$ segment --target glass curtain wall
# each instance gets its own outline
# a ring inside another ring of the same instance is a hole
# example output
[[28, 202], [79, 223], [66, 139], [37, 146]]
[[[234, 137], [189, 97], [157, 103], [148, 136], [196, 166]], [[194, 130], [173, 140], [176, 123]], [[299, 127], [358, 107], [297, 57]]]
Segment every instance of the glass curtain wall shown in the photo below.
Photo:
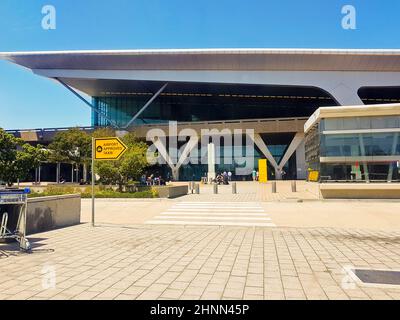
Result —
[[342, 181], [368, 181], [400, 181], [400, 116], [387, 116], [385, 117], [367, 117], [345, 118], [324, 119], [306, 134], [306, 160], [309, 168], [320, 171], [321, 180]]

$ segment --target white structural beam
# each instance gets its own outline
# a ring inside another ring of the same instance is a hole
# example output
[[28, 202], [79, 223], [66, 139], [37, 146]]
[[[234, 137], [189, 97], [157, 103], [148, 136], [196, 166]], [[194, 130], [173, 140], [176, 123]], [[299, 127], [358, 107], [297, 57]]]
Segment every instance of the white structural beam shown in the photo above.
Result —
[[189, 140], [186, 144], [182, 152], [176, 165], [177, 168], [179, 169], [185, 162], [189, 157], [192, 150], [198, 145], [199, 139], [197, 135], [192, 135]]
[[272, 155], [267, 146], [261, 137], [260, 134], [254, 134], [254, 142], [259, 149], [267, 159], [274, 168], [277, 173], [278, 171], [278, 165], [275, 159]]
[[292, 155], [296, 150], [302, 142], [304, 139], [304, 133], [300, 132], [299, 132], [297, 133], [296, 133], [293, 139], [289, 145], [287, 149], [280, 162], [278, 167], [279, 171], [282, 170], [282, 169], [288, 161]]
[[195, 136], [191, 136], [189, 140], [186, 144], [181, 154], [177, 163], [175, 165], [163, 142], [159, 139], [155, 139], [153, 142], [155, 146], [159, 152], [161, 156], [166, 162], [171, 169], [174, 180], [178, 180], [179, 178], [179, 170], [180, 168], [185, 162], [189, 157], [191, 152], [198, 144], [198, 137], [194, 135]]
[[147, 101], [146, 103], [131, 119], [124, 128], [128, 128], [138, 117], [138, 116], [146, 110], [148, 106], [150, 106], [153, 101], [161, 94], [166, 87], [167, 87], [168, 83], [166, 83]]
[[87, 105], [95, 112], [100, 115], [104, 118], [114, 127], [118, 129], [119, 127], [117, 123], [110, 118], [104, 113], [102, 112], [88, 101], [83, 97], [76, 91], [71, 87], [65, 83], [61, 80], [57, 78], [55, 78], [56, 80], [71, 92], [82, 101]]
[[215, 165], [215, 144], [213, 143], [209, 143], [207, 147], [208, 153], [208, 163], [207, 180], [210, 181], [214, 180], [216, 178]]

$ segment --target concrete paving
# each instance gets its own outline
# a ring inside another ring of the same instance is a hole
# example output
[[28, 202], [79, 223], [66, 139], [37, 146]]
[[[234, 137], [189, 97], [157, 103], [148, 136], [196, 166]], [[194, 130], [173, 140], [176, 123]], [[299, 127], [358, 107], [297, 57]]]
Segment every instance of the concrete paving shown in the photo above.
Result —
[[[21, 254], [15, 244], [0, 244], [0, 299], [152, 299], [400, 299], [400, 288], [385, 285], [371, 286], [355, 281], [347, 270], [355, 267], [377, 269], [400, 270], [400, 201], [319, 201], [307, 183], [301, 194], [315, 196], [300, 203], [290, 190], [274, 199], [257, 182], [238, 184], [238, 195], [231, 194], [228, 188], [214, 196], [206, 186], [200, 195], [189, 195], [176, 199], [96, 199], [96, 227], [90, 227], [91, 199], [82, 199], [82, 225], [32, 235], [33, 254]], [[284, 181], [280, 190], [290, 186]]]
[[326, 228], [289, 228], [178, 226], [139, 225], [132, 227], [112, 226], [90, 227], [87, 223], [76, 226], [38, 234], [31, 238], [35, 247], [32, 254], [20, 254], [15, 247], [0, 245], [0, 299], [156, 299], [400, 299], [400, 289], [383, 286], [373, 287], [356, 283], [346, 272], [348, 266], [365, 268], [400, 269], [400, 232], [391, 232]]
[[[250, 181], [240, 181], [236, 183], [236, 194], [232, 194], [232, 183], [229, 185], [218, 185], [218, 194], [213, 194], [213, 184], [200, 184], [200, 194], [191, 194], [178, 198], [182, 201], [239, 201], [243, 202], [252, 201], [278, 201], [297, 200], [301, 199], [306, 200], [315, 200], [319, 199], [319, 188], [318, 184], [304, 181], [296, 181], [296, 192], [292, 192], [291, 185], [291, 181], [276, 181], [276, 193], [272, 193], [272, 182], [262, 183]], [[188, 184], [183, 182], [173, 184]]]
[[[293, 201], [257, 202], [241, 202], [235, 201], [227, 202], [222, 200], [227, 198], [222, 197], [218, 201], [196, 202], [193, 197], [192, 201], [183, 201], [179, 198], [174, 200], [162, 199], [139, 200], [135, 199], [126, 200], [108, 199], [96, 199], [96, 223], [101, 224], [131, 225], [142, 224], [156, 219], [168, 212], [175, 212], [173, 216], [177, 217], [175, 208], [180, 205], [184, 206], [181, 217], [191, 216], [187, 208], [192, 202], [196, 208], [190, 207], [190, 211], [198, 217], [200, 213], [217, 213], [213, 217], [222, 217], [221, 213], [228, 213], [227, 217], [232, 217], [232, 219], [217, 219], [217, 225], [228, 225], [228, 222], [234, 222], [237, 213], [243, 218], [249, 217], [249, 213], [261, 213], [263, 218], [270, 218], [272, 223], [279, 227], [326, 227], [349, 228], [376, 230], [400, 230], [400, 202], [392, 201], [348, 201], [344, 200], [330, 201], [313, 201], [297, 202]], [[82, 199], [82, 222], [91, 222], [91, 201], [87, 199]], [[241, 207], [249, 203], [261, 208], [250, 211]], [[226, 207], [227, 203], [239, 209], [226, 210], [220, 207]], [[191, 219], [184, 219], [187, 225], [193, 224]], [[199, 208], [198, 203], [204, 203], [205, 208]], [[257, 226], [254, 222], [251, 226]], [[202, 218], [203, 222], [208, 220]], [[262, 212], [253, 212], [257, 210]]]

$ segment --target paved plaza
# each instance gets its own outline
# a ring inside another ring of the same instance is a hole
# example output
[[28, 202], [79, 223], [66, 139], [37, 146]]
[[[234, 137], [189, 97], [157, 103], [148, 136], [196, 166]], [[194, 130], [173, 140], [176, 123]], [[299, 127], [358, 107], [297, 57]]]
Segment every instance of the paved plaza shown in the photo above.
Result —
[[[15, 244], [0, 244], [0, 299], [237, 299], [400, 299], [400, 288], [385, 285], [371, 286], [354, 281], [346, 270], [352, 268], [400, 270], [400, 201], [321, 201], [317, 198], [296, 200], [290, 190], [287, 195], [275, 200], [263, 201], [261, 186], [251, 189], [251, 183], [238, 184], [238, 194], [231, 194], [227, 186], [219, 195], [212, 194], [212, 190], [203, 186], [201, 195], [192, 194], [176, 199], [96, 199], [96, 227], [90, 227], [91, 199], [82, 199], [82, 216], [80, 225], [32, 235], [33, 254], [20, 253]], [[304, 183], [304, 189], [295, 196], [313, 194]]]
[[[29, 255], [19, 253], [10, 247], [1, 251], [0, 266], [1, 275], [0, 290], [0, 299], [400, 299], [400, 289], [380, 287], [369, 287], [349, 282], [343, 267], [350, 266], [386, 269], [398, 269], [400, 265], [400, 232], [392, 232], [322, 228], [300, 228], [173, 226], [138, 225], [134, 227], [110, 226], [90, 227], [87, 223], [81, 225], [39, 234], [31, 237], [34, 243], [34, 252]], [[48, 281], [49, 271], [55, 282]]]

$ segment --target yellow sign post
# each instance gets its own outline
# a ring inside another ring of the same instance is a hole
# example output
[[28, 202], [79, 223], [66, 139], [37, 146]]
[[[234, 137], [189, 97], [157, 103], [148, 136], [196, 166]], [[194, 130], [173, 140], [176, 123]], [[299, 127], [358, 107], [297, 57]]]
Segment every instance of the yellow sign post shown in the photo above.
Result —
[[117, 160], [126, 152], [127, 148], [125, 144], [117, 137], [110, 138], [94, 138], [95, 144], [95, 160]]
[[268, 181], [267, 172], [267, 160], [265, 159], [259, 159], [258, 165], [259, 173], [259, 182], [264, 183], [265, 183]]
[[110, 137], [106, 138], [92, 138], [92, 171], [92, 182], [91, 186], [92, 196], [92, 225], [94, 228], [95, 220], [95, 197], [94, 188], [95, 184], [94, 165], [94, 160], [118, 160], [128, 149], [126, 145], [117, 137]]

